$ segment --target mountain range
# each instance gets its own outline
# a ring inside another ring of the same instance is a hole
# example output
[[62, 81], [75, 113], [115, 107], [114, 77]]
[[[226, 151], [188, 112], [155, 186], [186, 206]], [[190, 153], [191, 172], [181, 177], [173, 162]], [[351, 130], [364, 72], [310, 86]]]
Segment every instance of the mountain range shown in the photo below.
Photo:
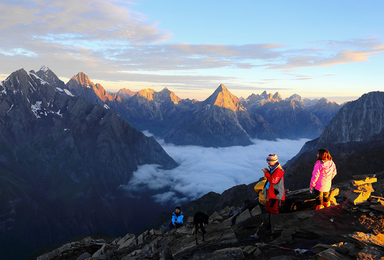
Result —
[[[132, 230], [151, 219], [151, 214], [164, 209], [149, 200], [149, 208], [143, 207], [146, 197], [141, 201], [129, 197], [118, 187], [127, 183], [141, 164], [156, 164], [166, 169], [174, 168], [178, 165], [163, 149], [153, 137], [148, 137], [131, 126], [106, 105], [102, 106], [88, 102], [84, 96], [75, 96], [49, 69], [28, 72], [23, 69], [15, 71], [0, 84], [0, 231], [1, 257], [5, 259], [25, 259], [27, 253], [36, 248], [80, 235], [94, 233], [101, 231], [118, 234], [124, 230]], [[23, 250], [17, 249], [18, 244], [23, 244]]]
[[38, 73], [39, 77], [50, 82], [54, 87], [57, 82], [61, 82], [59, 88], [67, 89], [76, 96], [82, 96], [91, 103], [105, 105], [113, 110], [132, 126], [141, 131], [146, 130], [169, 143], [180, 145], [197, 145], [209, 147], [222, 147], [238, 145], [243, 146], [253, 144], [252, 139], [276, 140], [278, 138], [296, 139], [301, 138], [317, 138], [341, 106], [334, 102], [330, 102], [323, 98], [318, 100], [303, 99], [297, 94], [283, 100], [279, 93], [268, 94], [264, 91], [261, 95], [252, 94], [246, 99], [240, 99], [235, 96], [222, 84], [204, 101], [199, 101], [191, 99], [181, 99], [173, 92], [166, 88], [158, 92], [152, 89], [145, 89], [135, 92], [126, 89], [122, 89], [115, 93], [108, 92], [99, 84], [94, 84], [87, 75], [81, 72], [71, 78], [65, 86], [58, 78], [51, 78], [54, 73], [44, 66]]
[[319, 137], [306, 143], [297, 155], [285, 164], [286, 172], [286, 183], [288, 188], [292, 189], [308, 187], [311, 176], [313, 165], [316, 159], [317, 150], [321, 148], [327, 148], [330, 152], [337, 167], [338, 173], [333, 181], [336, 183], [350, 179], [353, 175], [378, 173], [384, 171], [384, 92], [377, 91], [365, 94], [356, 100], [346, 103], [332, 119]]
[[[327, 122], [341, 107], [325, 100], [303, 100], [297, 94], [283, 101], [279, 94], [271, 95], [265, 92], [260, 95], [252, 95], [246, 99], [238, 99], [222, 84], [204, 101], [181, 99], [167, 88], [159, 92], [149, 89], [133, 92], [125, 88], [115, 93], [108, 92], [99, 84], [94, 84], [85, 73], [79, 73], [64, 84], [49, 68], [44, 66], [36, 72], [19, 69], [8, 76], [0, 85], [0, 241], [3, 256], [7, 259], [24, 259], [32, 249], [62, 241], [66, 241], [76, 236], [101, 232], [116, 236], [129, 232], [137, 232], [170, 205], [154, 204], [151, 191], [144, 190], [138, 195], [127, 194], [120, 186], [127, 184], [140, 165], [155, 164], [166, 169], [175, 168], [177, 164], [152, 137], [147, 137], [139, 131], [148, 130], [168, 142], [183, 145], [196, 145], [217, 147], [252, 144], [254, 138], [272, 140], [279, 138], [299, 138], [319, 135]], [[21, 251], [19, 244], [24, 244]]]

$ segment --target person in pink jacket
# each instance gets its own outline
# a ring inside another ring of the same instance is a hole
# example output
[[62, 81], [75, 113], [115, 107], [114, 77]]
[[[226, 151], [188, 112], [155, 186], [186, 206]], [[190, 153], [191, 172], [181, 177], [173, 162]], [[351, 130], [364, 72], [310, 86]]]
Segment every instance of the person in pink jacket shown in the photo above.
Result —
[[337, 173], [336, 164], [332, 161], [332, 157], [327, 149], [319, 149], [318, 151], [316, 164], [315, 163], [310, 184], [310, 191], [314, 190], [316, 197], [316, 209], [321, 209], [330, 206], [330, 191], [332, 183], [332, 179], [334, 178]]

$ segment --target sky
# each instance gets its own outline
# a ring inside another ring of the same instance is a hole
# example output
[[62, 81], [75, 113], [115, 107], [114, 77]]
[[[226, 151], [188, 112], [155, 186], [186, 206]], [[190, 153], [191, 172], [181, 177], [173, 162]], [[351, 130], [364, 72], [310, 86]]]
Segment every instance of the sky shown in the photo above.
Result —
[[259, 94], [265, 90], [269, 93], [279, 92], [284, 99], [295, 93], [308, 98], [324, 97], [338, 103], [356, 99], [366, 92], [383, 90], [384, 74], [381, 69], [384, 62], [384, 17], [382, 13], [384, 4], [383, 0], [361, 1], [354, 0], [296, 1], [194, 1], [118, 0], [114, 1], [98, 0], [28, 0], [6, 1], [0, 0], [0, 81], [17, 69], [37, 70], [43, 65], [47, 66], [65, 82], [81, 71], [86, 73], [92, 81], [111, 91], [126, 88], [136, 91], [147, 87], [159, 91], [166, 87], [182, 98], [206, 99], [220, 84], [224, 84], [236, 96], [245, 98], [253, 93]]
[[[261, 168], [267, 167], [266, 158], [270, 153], [276, 153], [282, 166], [290, 159], [297, 154], [302, 147], [310, 139], [269, 141], [254, 139], [254, 144], [246, 147], [236, 146], [221, 148], [211, 148], [195, 146], [176, 146], [172, 144], [166, 143], [162, 140], [158, 140], [164, 149], [179, 165], [179, 166], [171, 170], [160, 170], [157, 165], [142, 165], [133, 175], [133, 177], [128, 184], [120, 186], [128, 191], [128, 194], [135, 196], [147, 188], [155, 191], [154, 198], [155, 202], [165, 204], [171, 202], [175, 204], [183, 204], [187, 202], [198, 198], [212, 191], [220, 193], [234, 186], [242, 184], [249, 184], [258, 181], [263, 175]], [[146, 135], [151, 136], [150, 132], [144, 131]], [[316, 155], [314, 155], [314, 162], [316, 159]]]

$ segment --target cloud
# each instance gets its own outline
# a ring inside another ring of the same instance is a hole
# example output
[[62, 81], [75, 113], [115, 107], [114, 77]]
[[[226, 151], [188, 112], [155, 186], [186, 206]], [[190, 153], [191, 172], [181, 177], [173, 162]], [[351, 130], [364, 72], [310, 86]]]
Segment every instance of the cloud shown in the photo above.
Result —
[[[301, 48], [277, 42], [242, 44], [238, 45], [214, 44], [166, 43], [173, 36], [171, 32], [162, 28], [159, 23], [150, 21], [145, 14], [134, 11], [135, 4], [125, 0], [107, 1], [101, 0], [87, 1], [65, 0], [48, 1], [38, 0], [0, 1], [0, 73], [10, 72], [21, 66], [35, 68], [44, 64], [50, 67], [60, 77], [70, 78], [81, 70], [93, 78], [116, 82], [152, 82], [156, 84], [177, 84], [185, 88], [201, 88], [203, 75], [207, 78], [211, 78], [214, 85], [227, 81], [219, 78], [229, 78], [235, 82], [243, 81], [238, 78], [228, 77], [226, 72], [216, 72], [220, 69], [249, 70], [256, 68], [279, 69], [295, 69], [304, 67], [329, 66], [347, 63], [368, 61], [372, 56], [382, 55], [384, 51], [384, 44], [377, 39], [350, 39], [343, 41], [325, 41], [311, 42]], [[179, 75], [177, 83], [172, 79], [172, 75]], [[307, 80], [312, 78], [308, 77], [295, 80]], [[148, 74], [139, 74], [144, 71]], [[202, 71], [199, 75], [196, 71]], [[259, 84], [265, 84], [262, 80]]]
[[384, 54], [384, 44], [374, 39], [354, 39], [347, 41], [327, 41], [319, 42], [319, 44], [324, 44], [319, 48], [313, 49], [312, 52], [308, 49], [302, 50], [289, 50], [282, 54], [283, 58], [281, 64], [269, 64], [269, 69], [279, 69], [290, 70], [298, 68], [307, 67], [332, 66], [341, 64], [357, 62], [368, 61], [370, 57]]
[[158, 203], [165, 203], [171, 201], [175, 203], [189, 201], [198, 198], [211, 191], [221, 193], [225, 190], [239, 184], [248, 184], [256, 181], [263, 175], [261, 169], [267, 166], [265, 160], [266, 156], [270, 153], [276, 153], [279, 157], [279, 161], [283, 164], [298, 153], [304, 143], [309, 140], [304, 139], [300, 140], [284, 140], [272, 141], [254, 140], [254, 144], [246, 147], [238, 146], [222, 148], [207, 148], [195, 146], [177, 146], [165, 143], [159, 139], [165, 151], [181, 165], [176, 168], [171, 170], [160, 170], [157, 165], [144, 165], [139, 167], [128, 184], [123, 186], [127, 191], [134, 192], [142, 191], [148, 189], [159, 192], [153, 197]]

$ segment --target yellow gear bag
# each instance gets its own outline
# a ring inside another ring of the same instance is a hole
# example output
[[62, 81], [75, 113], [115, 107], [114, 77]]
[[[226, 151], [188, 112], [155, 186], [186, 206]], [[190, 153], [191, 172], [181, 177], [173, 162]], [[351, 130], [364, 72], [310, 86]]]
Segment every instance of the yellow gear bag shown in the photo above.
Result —
[[264, 177], [263, 179], [256, 183], [256, 185], [254, 187], [255, 192], [259, 195], [259, 203], [264, 206], [265, 206], [266, 202], [266, 200], [262, 193], [262, 191], [264, 188], [266, 181], [267, 183], [267, 178]]

